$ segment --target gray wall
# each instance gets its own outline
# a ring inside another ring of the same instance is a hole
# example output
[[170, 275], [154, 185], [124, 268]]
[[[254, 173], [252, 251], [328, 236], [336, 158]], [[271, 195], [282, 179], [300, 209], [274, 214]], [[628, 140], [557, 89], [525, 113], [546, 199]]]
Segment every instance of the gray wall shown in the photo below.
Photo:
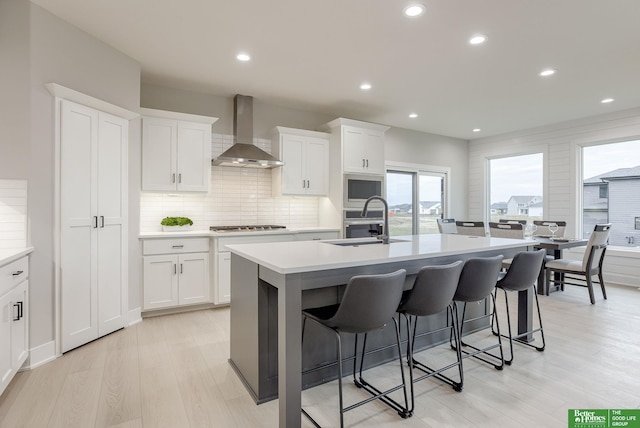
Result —
[[[56, 17], [38, 6], [30, 4], [30, 19], [20, 24], [30, 28], [31, 89], [23, 94], [26, 99], [30, 96], [31, 110], [27, 119], [30, 123], [30, 153], [28, 161], [31, 167], [29, 186], [30, 242], [35, 249], [31, 258], [30, 291], [30, 347], [34, 347], [54, 340], [54, 226], [53, 222], [54, 206], [54, 147], [53, 98], [43, 85], [51, 81], [130, 110], [137, 111], [139, 107], [140, 66], [137, 62]], [[140, 145], [139, 130], [137, 135], [130, 133], [131, 150]], [[130, 217], [130, 233], [136, 233], [139, 221]], [[139, 174], [139, 165], [132, 165], [133, 172]], [[132, 249], [135, 253], [137, 263], [138, 249]], [[138, 189], [139, 179], [132, 188]]]
[[30, 150], [29, 143], [29, 33], [29, 3], [22, 0], [0, 0], [0, 92], [2, 96], [0, 100], [0, 129], [2, 137], [0, 144], [0, 178], [15, 179], [28, 179]]
[[[213, 133], [233, 135], [233, 96], [227, 97], [192, 92], [142, 83], [141, 88], [141, 96], [140, 101], [142, 107], [163, 110], [217, 117], [218, 121], [213, 124]], [[271, 131], [276, 126], [283, 126], [302, 129], [316, 130], [319, 126], [335, 118], [335, 116], [306, 111], [296, 110], [263, 103], [258, 99], [254, 99], [254, 136], [260, 138], [271, 138]]]

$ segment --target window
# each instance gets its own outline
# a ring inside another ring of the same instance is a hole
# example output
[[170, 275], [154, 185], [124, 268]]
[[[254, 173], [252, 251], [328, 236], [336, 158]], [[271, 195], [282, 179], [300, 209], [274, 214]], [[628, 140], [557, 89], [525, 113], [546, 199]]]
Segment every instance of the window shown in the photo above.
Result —
[[386, 197], [389, 207], [389, 223], [390, 235], [394, 236], [403, 235], [438, 233], [436, 218], [442, 218], [445, 212], [446, 171], [429, 171], [423, 167], [415, 166], [411, 167], [398, 165], [395, 169], [388, 169], [386, 176]]
[[588, 237], [597, 223], [612, 223], [609, 241], [610, 245], [637, 246], [640, 242], [640, 233], [636, 230], [634, 219], [640, 215], [640, 140], [586, 146], [582, 148], [582, 169], [583, 173], [582, 228], [584, 238]]
[[490, 193], [488, 210], [490, 214], [489, 221], [497, 222], [501, 219], [525, 219], [529, 221], [542, 219], [543, 215], [543, 153], [533, 154], [492, 159], [489, 162], [489, 179]]

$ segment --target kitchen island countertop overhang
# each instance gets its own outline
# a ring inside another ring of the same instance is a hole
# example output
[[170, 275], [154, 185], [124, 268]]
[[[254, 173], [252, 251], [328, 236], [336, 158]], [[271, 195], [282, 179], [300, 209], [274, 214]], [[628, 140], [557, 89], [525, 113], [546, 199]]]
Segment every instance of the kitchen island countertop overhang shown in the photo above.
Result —
[[[366, 242], [366, 240], [354, 239], [257, 244], [246, 244], [228, 245], [227, 248], [232, 252], [280, 274], [287, 274], [336, 269], [384, 263], [407, 261], [463, 254], [483, 253], [489, 248], [493, 250], [520, 248], [534, 245], [536, 241], [448, 234], [430, 234], [428, 235], [410, 235], [393, 237], [399, 241], [388, 244], [362, 245], [334, 245], [351, 241]], [[374, 237], [369, 241], [375, 241]]]

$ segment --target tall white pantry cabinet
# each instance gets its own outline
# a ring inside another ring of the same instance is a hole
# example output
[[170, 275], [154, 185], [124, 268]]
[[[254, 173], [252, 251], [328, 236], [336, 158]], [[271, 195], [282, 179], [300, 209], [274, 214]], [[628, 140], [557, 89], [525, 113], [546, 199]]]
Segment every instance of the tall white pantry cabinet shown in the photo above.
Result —
[[60, 208], [60, 351], [64, 352], [124, 327], [127, 320], [127, 198], [128, 120], [84, 105], [62, 99], [59, 104]]

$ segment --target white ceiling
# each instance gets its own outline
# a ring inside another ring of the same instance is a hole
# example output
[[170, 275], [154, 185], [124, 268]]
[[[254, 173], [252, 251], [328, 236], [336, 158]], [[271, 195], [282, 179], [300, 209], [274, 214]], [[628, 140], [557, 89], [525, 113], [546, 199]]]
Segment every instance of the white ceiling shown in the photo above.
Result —
[[[254, 96], [262, 102], [467, 139], [472, 139], [640, 106], [640, 0], [424, 0], [426, 14], [410, 20], [402, 15], [406, 0], [135, 0], [31, 0], [37, 4], [140, 62], [143, 82], [227, 97], [237, 93]], [[469, 46], [468, 39], [478, 32], [488, 36], [488, 41], [482, 46]], [[558, 70], [555, 76], [541, 79], [537, 73], [548, 66]], [[251, 53], [252, 61], [243, 64], [234, 58], [239, 51]], [[369, 81], [374, 87], [365, 93], [358, 88], [361, 82]], [[604, 97], [614, 97], [614, 103], [600, 104]], [[412, 111], [420, 114], [416, 120], [407, 117]]]

